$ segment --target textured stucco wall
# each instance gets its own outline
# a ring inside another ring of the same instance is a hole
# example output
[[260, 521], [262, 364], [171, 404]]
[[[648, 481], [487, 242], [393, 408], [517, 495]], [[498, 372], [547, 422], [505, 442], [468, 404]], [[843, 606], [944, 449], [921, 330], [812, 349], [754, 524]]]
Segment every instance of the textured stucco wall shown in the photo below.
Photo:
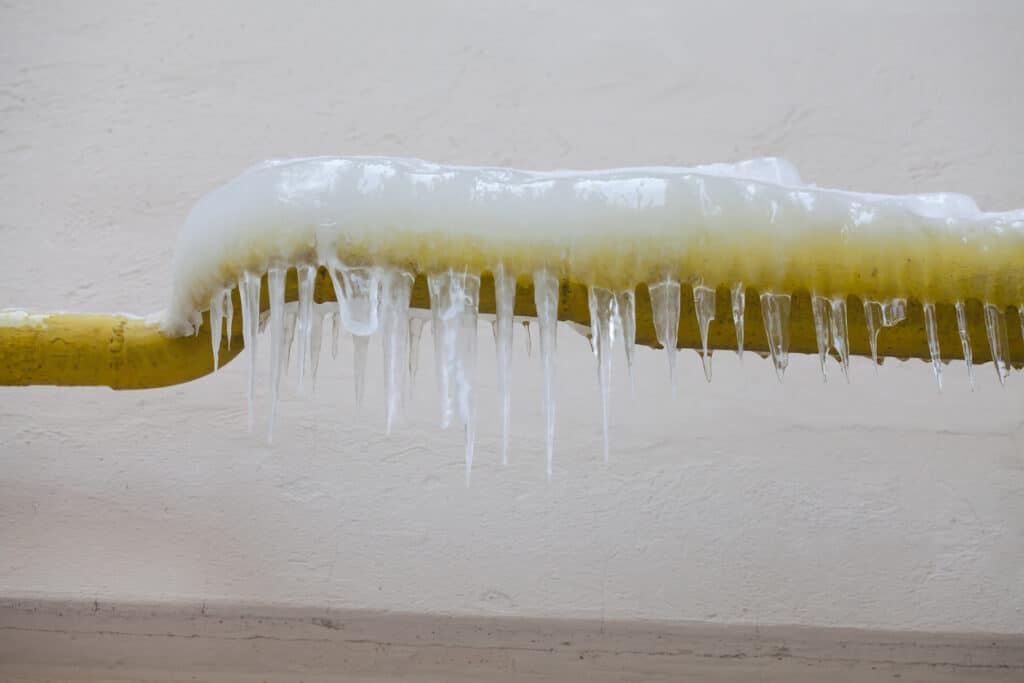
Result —
[[[482, 420], [473, 488], [463, 487], [460, 434], [437, 429], [429, 333], [425, 336], [420, 381], [405, 424], [387, 439], [382, 433], [382, 396], [374, 381], [361, 411], [351, 397], [350, 347], [322, 365], [317, 400], [285, 399], [275, 447], [245, 432], [244, 362], [190, 385], [141, 393], [49, 388], [0, 389], [0, 594], [115, 600], [228, 600], [430, 612], [1024, 632], [1024, 376], [1000, 390], [990, 367], [980, 368], [978, 392], [969, 394], [962, 366], [950, 366], [942, 396], [923, 363], [853, 364], [853, 384], [821, 383], [813, 358], [794, 358], [782, 387], [765, 360], [718, 354], [713, 384], [705, 384], [695, 354], [681, 355], [681, 396], [670, 400], [661, 353], [639, 352], [634, 400], [617, 358], [610, 465], [600, 464], [599, 408], [591, 356], [583, 339], [561, 330], [555, 481], [544, 484], [538, 362], [517, 341], [512, 464], [497, 465], [499, 421], [488, 335], [481, 334]], [[317, 9], [310, 3], [12, 2], [0, 10], [0, 306], [147, 312], [164, 306], [176, 228], [197, 196], [261, 158], [326, 153], [402, 154], [456, 162], [552, 167], [706, 162], [778, 153], [795, 161], [810, 181], [870, 191], [968, 191], [988, 208], [1024, 207], [1020, 2], [584, 3], [379, 2]], [[264, 373], [259, 392], [260, 418], [269, 403]], [[381, 363], [373, 344], [370, 378]]]

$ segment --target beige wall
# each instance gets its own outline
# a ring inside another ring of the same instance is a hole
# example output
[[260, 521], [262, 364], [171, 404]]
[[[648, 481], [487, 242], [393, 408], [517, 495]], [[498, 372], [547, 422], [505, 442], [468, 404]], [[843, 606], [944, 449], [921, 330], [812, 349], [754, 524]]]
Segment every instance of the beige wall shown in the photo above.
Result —
[[[619, 362], [613, 397], [612, 462], [600, 464], [599, 405], [587, 342], [562, 329], [559, 364], [559, 417], [554, 481], [544, 484], [538, 360], [517, 343], [512, 464], [498, 465], [499, 423], [489, 336], [481, 335], [482, 420], [473, 488], [463, 487], [460, 434], [438, 430], [428, 333], [419, 383], [404, 426], [385, 438], [374, 344], [368, 404], [358, 411], [351, 397], [350, 346], [323, 364], [316, 401], [285, 398], [275, 447], [245, 433], [244, 362], [188, 386], [138, 393], [52, 388], [0, 389], [0, 594], [110, 600], [262, 602], [427, 612], [1024, 632], [1024, 379], [1017, 372], [1001, 390], [990, 367], [979, 369], [979, 391], [968, 393], [963, 366], [950, 366], [942, 396], [923, 363], [853, 364], [853, 385], [820, 382], [813, 358], [794, 358], [783, 386], [759, 357], [715, 356], [715, 382], [705, 385], [696, 355], [683, 353], [681, 397], [670, 400], [660, 353], [640, 351], [633, 400]], [[772, 154], [791, 158], [811, 182], [878, 191], [963, 190], [991, 209], [1024, 206], [1020, 2], [790, 2], [779, 3], [382, 2], [318, 9], [302, 3], [13, 2], [0, 10], [0, 306], [149, 312], [165, 305], [176, 228], [199, 195], [264, 157], [330, 153], [411, 155], [442, 161], [549, 167], [708, 162]], [[259, 416], [268, 413], [265, 372], [259, 390]]]

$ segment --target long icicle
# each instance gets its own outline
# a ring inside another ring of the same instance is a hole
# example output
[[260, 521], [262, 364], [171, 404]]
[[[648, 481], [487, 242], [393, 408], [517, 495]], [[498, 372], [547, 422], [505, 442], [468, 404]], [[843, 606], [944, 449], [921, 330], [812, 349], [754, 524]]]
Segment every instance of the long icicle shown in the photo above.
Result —
[[248, 429], [251, 434], [254, 426], [255, 381], [257, 342], [259, 326], [261, 277], [245, 270], [238, 284], [242, 308], [243, 326], [243, 340], [248, 358], [248, 385], [247, 390], [248, 412]]
[[970, 390], [975, 391], [975, 377], [973, 365], [973, 356], [966, 316], [965, 302], [957, 301], [955, 307], [958, 331], [961, 342], [965, 364], [968, 374]]
[[382, 339], [384, 367], [386, 387], [385, 422], [386, 433], [390, 434], [393, 422], [398, 410], [404, 389], [407, 368], [409, 333], [408, 325], [410, 296], [414, 277], [410, 272], [394, 269], [389, 269], [382, 278]]
[[609, 462], [609, 423], [612, 353], [616, 335], [615, 322], [618, 317], [618, 308], [616, 296], [612, 291], [604, 288], [591, 286], [588, 291], [589, 312], [591, 323], [591, 336], [593, 340], [597, 359], [597, 371], [602, 410], [603, 457], [605, 463]]
[[453, 372], [456, 354], [457, 328], [457, 311], [453, 310], [451, 298], [451, 286], [452, 274], [450, 270], [428, 276], [431, 310], [431, 323], [439, 397], [441, 404], [441, 427], [446, 428], [450, 425], [454, 411], [453, 399], [454, 381]]
[[761, 310], [770, 352], [777, 377], [781, 384], [788, 363], [789, 329], [789, 322], [791, 307], [791, 294], [775, 294], [771, 292], [765, 292], [760, 295]]
[[697, 283], [693, 288], [694, 306], [702, 344], [702, 363], [706, 381], [710, 383], [712, 378], [712, 359], [708, 346], [709, 323], [715, 319], [716, 297], [716, 289]]
[[362, 407], [365, 394], [365, 379], [369, 340], [369, 335], [362, 335], [352, 334], [353, 346], [353, 361], [354, 393], [357, 406]]
[[1007, 327], [1003, 310], [994, 304], [986, 303], [984, 309], [986, 327], [992, 359], [1000, 384], [1004, 387], [1010, 372], [1010, 366], [1008, 356], [1008, 338]]
[[548, 269], [538, 269], [534, 274], [534, 297], [540, 334], [540, 352], [544, 379], [544, 407], [546, 418], [546, 473], [549, 482], [552, 478], [555, 413], [555, 387], [557, 328], [557, 319], [559, 295], [559, 280]]
[[280, 267], [270, 267], [268, 271], [268, 283], [270, 315], [271, 349], [270, 363], [271, 375], [271, 408], [268, 426], [268, 443], [272, 443], [274, 427], [279, 400], [280, 382], [284, 360], [284, 312], [285, 300], [284, 296], [286, 268]]
[[297, 267], [298, 290], [298, 312], [296, 332], [299, 338], [298, 386], [301, 390], [304, 386], [305, 378], [309, 368], [312, 354], [314, 305], [313, 296], [317, 267], [310, 265], [301, 265]]
[[634, 395], [633, 361], [635, 353], [636, 333], [635, 288], [629, 288], [618, 293], [617, 302], [619, 317], [619, 323], [627, 364], [627, 371], [630, 387], [630, 396]]
[[410, 398], [412, 394], [412, 388], [415, 384], [416, 379], [418, 372], [420, 347], [423, 329], [425, 324], [424, 319], [418, 316], [411, 316], [408, 322], [409, 330], [408, 382], [409, 392]]
[[502, 402], [502, 445], [501, 456], [503, 465], [508, 465], [508, 452], [510, 436], [511, 396], [511, 374], [514, 308], [516, 288], [516, 276], [507, 272], [502, 263], [494, 269], [495, 303], [496, 314], [495, 323], [495, 337], [498, 389]]
[[664, 279], [648, 286], [652, 310], [652, 316], [658, 342], [665, 348], [668, 361], [670, 382], [673, 394], [676, 395], [678, 390], [675, 372], [677, 351], [680, 310], [680, 285], [679, 281], [667, 275]]
[[479, 275], [463, 271], [460, 277], [462, 292], [461, 312], [458, 319], [458, 343], [457, 384], [459, 413], [464, 425], [465, 437], [465, 471], [466, 485], [470, 486], [475, 444], [476, 424], [476, 402], [475, 389], [480, 279]]
[[223, 293], [217, 293], [211, 298], [209, 310], [209, 320], [212, 350], [214, 365], [214, 373], [219, 369], [219, 352], [221, 344], [223, 321], [224, 317], [223, 302]]
[[322, 342], [324, 318], [327, 314], [324, 305], [316, 305], [312, 318], [312, 325], [310, 351], [310, 390], [315, 392], [317, 373]]
[[930, 302], [924, 302], [923, 307], [925, 322], [926, 336], [934, 374], [939, 392], [942, 392], [942, 374], [941, 357], [937, 327], [935, 304]]

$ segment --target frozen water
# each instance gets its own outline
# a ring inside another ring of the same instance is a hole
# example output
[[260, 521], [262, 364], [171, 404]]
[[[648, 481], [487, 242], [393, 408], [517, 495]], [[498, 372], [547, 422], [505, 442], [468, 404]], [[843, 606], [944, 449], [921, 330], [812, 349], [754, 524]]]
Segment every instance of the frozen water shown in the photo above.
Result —
[[960, 337], [965, 364], [967, 370], [969, 381], [969, 385], [972, 392], [975, 388], [975, 378], [973, 366], [973, 355], [966, 316], [965, 303], [958, 300], [955, 304], [958, 332]]
[[502, 403], [502, 441], [501, 456], [503, 464], [507, 464], [510, 433], [511, 395], [511, 374], [514, 308], [516, 289], [516, 275], [507, 272], [503, 265], [499, 263], [494, 272], [495, 302], [496, 315], [494, 325], [499, 395]]
[[548, 269], [539, 269], [533, 274], [534, 297], [540, 336], [540, 353], [543, 372], [544, 395], [543, 404], [546, 421], [546, 473], [549, 481], [552, 477], [555, 413], [555, 361], [559, 291], [559, 281]]
[[820, 367], [823, 381], [827, 382], [827, 362], [830, 345], [830, 340], [832, 325], [831, 317], [832, 309], [832, 302], [825, 297], [814, 294], [812, 298], [812, 311], [815, 328], [815, 334]]
[[658, 342], [664, 347], [668, 360], [669, 376], [673, 394], [677, 394], [677, 386], [675, 371], [677, 353], [681, 289], [679, 281], [667, 275], [663, 280], [648, 285], [652, 311], [653, 322]]
[[709, 324], [715, 318], [716, 296], [716, 289], [698, 284], [693, 287], [693, 294], [695, 311], [702, 343], [702, 360], [704, 372], [707, 381], [710, 382], [712, 377], [711, 355], [708, 348], [708, 338]]
[[846, 298], [842, 296], [832, 297], [830, 322], [832, 343], [840, 359], [840, 363], [845, 379], [849, 383], [849, 346], [847, 305]]
[[636, 340], [635, 288], [631, 288], [619, 292], [617, 296], [617, 305], [619, 317], [619, 327], [623, 341], [627, 365], [627, 372], [630, 384], [630, 391], [632, 396], [634, 389], [633, 368]]
[[938, 389], [941, 393], [942, 387], [942, 377], [941, 356], [938, 337], [936, 314], [934, 303], [924, 302], [923, 307], [925, 319], [926, 336], [933, 369]]
[[594, 342], [597, 365], [598, 382], [601, 399], [602, 415], [603, 455], [605, 463], [609, 458], [609, 422], [612, 352], [616, 335], [616, 323], [619, 314], [616, 295], [610, 290], [599, 287], [591, 286], [588, 291], [589, 314], [591, 321], [591, 337]]
[[770, 292], [765, 292], [760, 295], [762, 315], [771, 357], [778, 380], [782, 382], [785, 371], [788, 365], [789, 335], [789, 323], [791, 308], [791, 294], [777, 294]]
[[984, 310], [986, 328], [994, 367], [1001, 385], [1005, 386], [1010, 370], [1008, 355], [1009, 346], [1007, 328], [1004, 311], [999, 307], [990, 303], [985, 303]]
[[741, 281], [733, 284], [730, 290], [732, 315], [735, 329], [737, 344], [737, 353], [742, 363], [744, 349], [745, 301], [745, 286]]

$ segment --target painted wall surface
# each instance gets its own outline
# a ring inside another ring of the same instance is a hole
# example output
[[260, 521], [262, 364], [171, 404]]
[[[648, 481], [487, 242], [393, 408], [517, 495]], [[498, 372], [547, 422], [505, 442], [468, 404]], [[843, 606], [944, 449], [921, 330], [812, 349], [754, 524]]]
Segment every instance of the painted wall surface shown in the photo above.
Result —
[[[620, 356], [615, 367], [611, 463], [601, 464], [599, 397], [588, 342], [564, 327], [559, 334], [557, 455], [553, 483], [544, 480], [539, 360], [516, 341], [511, 464], [499, 464], [500, 425], [489, 330], [481, 328], [480, 430], [473, 487], [463, 484], [461, 433], [439, 430], [429, 332], [425, 336], [419, 380], [402, 427], [384, 436], [379, 345], [371, 345], [369, 393], [362, 409], [352, 399], [351, 344], [322, 364], [315, 400], [285, 396], [275, 446], [245, 431], [244, 360], [190, 385], [132, 394], [100, 389], [0, 388], [0, 595], [159, 601], [222, 600], [440, 613], [799, 624], [1024, 633], [1024, 377], [1016, 372], [1002, 390], [991, 367], [980, 367], [978, 391], [969, 393], [963, 365], [949, 365], [941, 396], [925, 363], [853, 361], [851, 384], [821, 381], [814, 358], [794, 358], [781, 386], [767, 360], [717, 353], [712, 384], [705, 384], [696, 354], [681, 354], [681, 395], [671, 399], [661, 352], [639, 351], [632, 398]], [[812, 182], [867, 191], [967, 191], [992, 210], [1024, 206], [1020, 2], [523, 2], [512, 3], [6, 2], [0, 17], [0, 306], [148, 313], [166, 304], [176, 230], [196, 198], [262, 158], [333, 153], [407, 155], [449, 162], [555, 167], [697, 163], [769, 155], [788, 156]], [[262, 356], [257, 419], [267, 417], [266, 355]]]

